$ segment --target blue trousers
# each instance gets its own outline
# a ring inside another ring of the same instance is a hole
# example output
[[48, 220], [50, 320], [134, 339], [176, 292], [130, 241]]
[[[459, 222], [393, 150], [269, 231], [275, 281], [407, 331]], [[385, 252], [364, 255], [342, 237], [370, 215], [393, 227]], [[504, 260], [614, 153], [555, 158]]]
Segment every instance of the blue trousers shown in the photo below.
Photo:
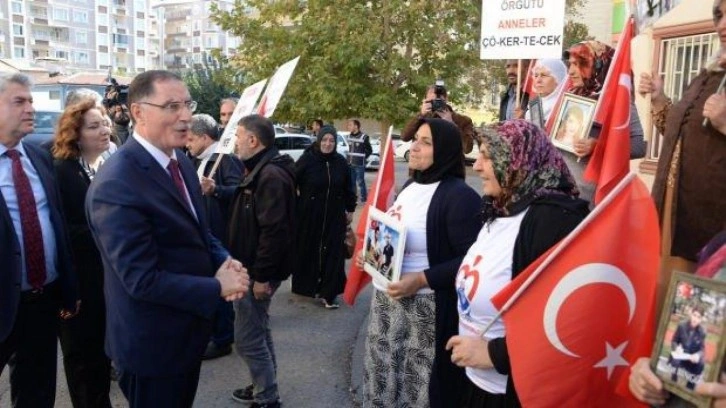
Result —
[[353, 191], [357, 193], [356, 186], [356, 182], [360, 189], [360, 193], [359, 197], [361, 202], [367, 202], [367, 190], [365, 180], [365, 166], [358, 166], [350, 165], [351, 173], [351, 186]]

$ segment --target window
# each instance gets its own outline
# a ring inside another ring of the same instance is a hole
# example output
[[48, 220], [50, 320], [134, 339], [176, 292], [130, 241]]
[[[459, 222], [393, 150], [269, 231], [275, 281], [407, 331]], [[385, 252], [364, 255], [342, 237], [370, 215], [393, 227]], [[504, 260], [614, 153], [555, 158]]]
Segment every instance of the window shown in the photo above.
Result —
[[33, 28], [32, 33], [33, 37], [37, 40], [49, 41], [51, 39], [49, 30], [44, 28]]
[[289, 138], [287, 137], [276, 137], [275, 140], [275, 147], [279, 150], [288, 150], [289, 148]]
[[24, 48], [16, 47], [14, 49], [14, 58], [16, 58], [20, 59], [25, 58], [25, 50]]
[[23, 5], [22, 3], [17, 1], [13, 1], [12, 4], [12, 13], [17, 14], [22, 14], [23, 12]]
[[103, 26], [108, 26], [109, 24], [108, 14], [98, 14], [97, 17], [97, 24]]
[[304, 149], [311, 145], [312, 143], [311, 139], [307, 137], [293, 137], [292, 140], [292, 149]]
[[129, 37], [128, 35], [118, 34], [113, 34], [113, 41], [114, 45], [118, 46], [127, 47], [129, 44]]
[[89, 56], [88, 52], [82, 51], [78, 51], [74, 52], [74, 58], [75, 63], [80, 64], [88, 64], [89, 62]]
[[55, 8], [53, 10], [53, 18], [57, 20], [64, 21], [68, 21], [69, 19], [69, 14], [67, 9]]
[[57, 50], [53, 52], [55, 58], [68, 60], [68, 51], [58, 50]]
[[108, 35], [106, 34], [100, 33], [96, 35], [98, 45], [108, 45]]
[[[663, 40], [660, 45], [660, 57], [658, 73], [664, 78], [664, 91], [674, 102], [680, 99], [687, 86], [691, 81], [706, 65], [708, 60], [720, 46], [717, 33], [704, 34], [671, 38]], [[658, 160], [663, 137], [654, 130], [652, 134], [651, 143], [648, 144], [648, 159]]]
[[88, 36], [86, 31], [77, 31], [76, 34], [76, 43], [80, 45], [84, 45], [88, 43]]
[[145, 39], [143, 38], [139, 38], [137, 37], [135, 41], [136, 49], [146, 49]]
[[24, 30], [23, 29], [23, 25], [17, 24], [13, 24], [13, 34], [16, 36], [21, 36], [25, 35], [23, 34]]
[[74, 10], [73, 13], [73, 21], [79, 23], [88, 23], [88, 14], [86, 11], [80, 10]]
[[61, 92], [57, 90], [50, 90], [49, 93], [49, 99], [52, 100], [60, 100], [60, 98]]

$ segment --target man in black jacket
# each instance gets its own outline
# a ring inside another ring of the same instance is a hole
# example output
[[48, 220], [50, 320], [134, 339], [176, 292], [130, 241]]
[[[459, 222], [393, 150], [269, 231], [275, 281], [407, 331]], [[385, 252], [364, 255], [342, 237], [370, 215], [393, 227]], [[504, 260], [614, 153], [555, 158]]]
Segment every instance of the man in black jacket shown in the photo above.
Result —
[[269, 309], [271, 298], [282, 280], [287, 279], [295, 266], [295, 188], [293, 161], [289, 156], [280, 154], [274, 145], [275, 133], [272, 123], [260, 115], [249, 115], [240, 120], [236, 131], [238, 152], [248, 173], [239, 187], [233, 200], [231, 212], [230, 252], [245, 265], [252, 280], [251, 293], [235, 304], [235, 348], [248, 366], [253, 384], [233, 392], [233, 400], [249, 404], [253, 407], [266, 407], [271, 408], [280, 406], [276, 374], [276, 361], [269, 326]]
[[[213, 235], [221, 240], [224, 246], [228, 247], [228, 233], [227, 228], [230, 217], [229, 210], [231, 199], [242, 178], [242, 164], [234, 155], [226, 154], [222, 155], [221, 161], [214, 175], [210, 177], [211, 170], [218, 158], [217, 150], [219, 143], [220, 134], [217, 122], [210, 115], [204, 114], [192, 115], [190, 136], [186, 146], [189, 153], [193, 158], [204, 196], [204, 205], [210, 229]], [[214, 326], [211, 339], [204, 354], [202, 359], [211, 359], [230, 354], [232, 350], [231, 346], [234, 340], [234, 315], [232, 303], [221, 299], [214, 316]]]

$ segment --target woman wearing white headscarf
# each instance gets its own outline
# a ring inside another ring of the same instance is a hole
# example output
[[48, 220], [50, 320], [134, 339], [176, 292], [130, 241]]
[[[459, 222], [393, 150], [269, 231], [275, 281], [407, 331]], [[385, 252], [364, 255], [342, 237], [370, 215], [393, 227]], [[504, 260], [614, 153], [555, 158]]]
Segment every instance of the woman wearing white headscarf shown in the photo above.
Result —
[[538, 97], [530, 101], [528, 110], [525, 115], [525, 119], [529, 121], [533, 121], [531, 114], [533, 109], [537, 103], [541, 103], [542, 111], [541, 123], [534, 124], [542, 128], [547, 121], [552, 111], [563, 86], [567, 75], [567, 69], [564, 63], [559, 59], [540, 59], [536, 63], [533, 69], [534, 82], [533, 85], [534, 90]]

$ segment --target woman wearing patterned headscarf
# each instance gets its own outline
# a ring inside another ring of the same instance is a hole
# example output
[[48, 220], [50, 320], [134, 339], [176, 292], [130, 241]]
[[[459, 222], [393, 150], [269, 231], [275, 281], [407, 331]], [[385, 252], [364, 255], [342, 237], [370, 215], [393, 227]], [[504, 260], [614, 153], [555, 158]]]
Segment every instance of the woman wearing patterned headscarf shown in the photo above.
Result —
[[[448, 341], [447, 348], [452, 350], [452, 362], [466, 368], [467, 379], [463, 392], [463, 401], [456, 407], [517, 407], [519, 403], [512, 379], [505, 340], [505, 324], [499, 319], [482, 338], [482, 330], [495, 314], [490, 298], [504, 287], [538, 257], [575, 228], [588, 213], [587, 202], [578, 198], [578, 191], [574, 181], [558, 150], [550, 143], [546, 135], [532, 123], [522, 120], [513, 120], [500, 123], [484, 130], [479, 156], [473, 167], [483, 181], [484, 206], [483, 215], [485, 224], [464, 259], [456, 279], [459, 316], [459, 334]], [[468, 279], [467, 272], [475, 266], [478, 273], [478, 279]], [[483, 257], [488, 261], [478, 262]]]
[[346, 281], [344, 266], [346, 250], [344, 243], [346, 232], [346, 225], [350, 223], [356, 204], [356, 196], [351, 186], [349, 167], [344, 157], [336, 152], [337, 132], [333, 126], [322, 126], [317, 135], [317, 141], [305, 151], [295, 165], [295, 173], [298, 189], [297, 210], [298, 216], [297, 243], [298, 267], [292, 278], [292, 291], [297, 294], [313, 297], [320, 297], [324, 306], [328, 309], [337, 309], [336, 297], [343, 291]]
[[567, 75], [567, 68], [561, 59], [538, 59], [533, 68], [533, 74], [534, 80], [533, 87], [537, 97], [529, 102], [529, 108], [525, 114], [525, 119], [532, 121], [532, 110], [535, 105], [539, 103], [541, 107], [542, 111], [541, 123], [534, 123], [542, 128], [547, 121], [566, 81]]
[[[572, 84], [566, 92], [596, 100], [600, 97], [607, 74], [614, 55], [614, 48], [597, 41], [585, 41], [574, 45], [562, 55], [568, 67], [568, 74]], [[598, 138], [602, 124], [593, 123], [589, 137], [578, 140], [574, 144], [574, 154], [563, 150], [562, 155], [577, 183], [582, 199], [592, 201], [596, 185], [583, 180], [583, 174]], [[630, 114], [630, 160], [645, 157], [645, 143], [643, 137], [643, 131], [635, 105], [631, 101]]]
[[[376, 285], [372, 303], [366, 346], [363, 407], [446, 407], [455, 406], [464, 377], [464, 371], [451, 363], [450, 356], [444, 349], [446, 340], [457, 331], [456, 295], [454, 289], [454, 276], [466, 250], [474, 241], [481, 226], [478, 216], [480, 196], [464, 182], [465, 173], [460, 132], [456, 125], [443, 119], [420, 118], [410, 152], [409, 165], [414, 174], [401, 191], [388, 213], [399, 218], [406, 228], [406, 238], [400, 280], [389, 284], [387, 288]], [[362, 255], [358, 255], [357, 263], [362, 267]]]

